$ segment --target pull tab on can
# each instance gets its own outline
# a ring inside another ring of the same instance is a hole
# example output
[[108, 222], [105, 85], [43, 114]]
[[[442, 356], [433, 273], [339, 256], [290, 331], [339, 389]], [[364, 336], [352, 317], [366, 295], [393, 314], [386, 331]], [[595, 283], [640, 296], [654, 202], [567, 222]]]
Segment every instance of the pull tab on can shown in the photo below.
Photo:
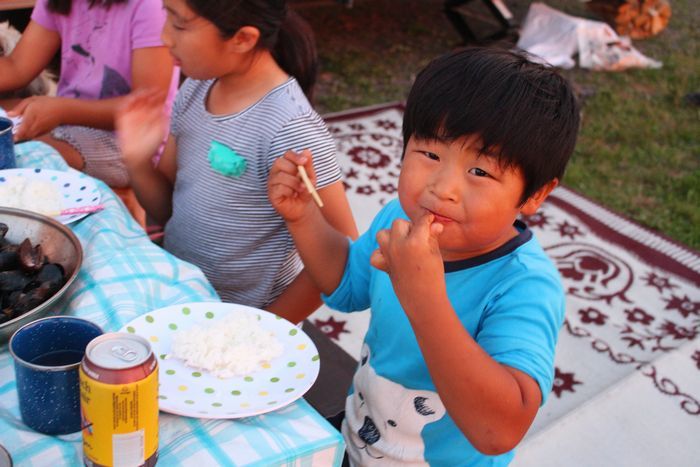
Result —
[[126, 362], [132, 362], [138, 358], [138, 353], [130, 348], [123, 345], [116, 345], [112, 347], [111, 352], [113, 356]]

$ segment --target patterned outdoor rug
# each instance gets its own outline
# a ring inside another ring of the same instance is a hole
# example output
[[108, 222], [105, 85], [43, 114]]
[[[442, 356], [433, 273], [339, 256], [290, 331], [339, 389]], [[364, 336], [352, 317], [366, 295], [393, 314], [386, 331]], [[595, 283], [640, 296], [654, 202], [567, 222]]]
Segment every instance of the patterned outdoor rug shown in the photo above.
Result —
[[[634, 224], [562, 186], [551, 195], [536, 215], [525, 219], [558, 267], [567, 293], [567, 313], [557, 350], [554, 390], [517, 453], [516, 465], [688, 465], [700, 461], [700, 344], [700, 254]], [[364, 232], [382, 205], [396, 195], [402, 145], [402, 105], [394, 104], [326, 116], [337, 141], [347, 192], [360, 232]], [[357, 358], [370, 313], [340, 314], [323, 307], [309, 319], [351, 355]]]

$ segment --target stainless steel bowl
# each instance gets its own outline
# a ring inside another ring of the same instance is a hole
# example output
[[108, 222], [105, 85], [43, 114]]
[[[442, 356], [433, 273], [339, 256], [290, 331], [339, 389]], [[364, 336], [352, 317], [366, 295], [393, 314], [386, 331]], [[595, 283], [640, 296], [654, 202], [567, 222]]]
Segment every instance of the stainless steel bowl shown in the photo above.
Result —
[[0, 207], [0, 223], [6, 224], [9, 229], [5, 237], [9, 241], [16, 244], [20, 243], [28, 237], [33, 245], [40, 243], [43, 251], [51, 262], [61, 264], [65, 271], [67, 280], [61, 289], [40, 305], [17, 317], [0, 325], [0, 345], [5, 344], [18, 328], [27, 323], [43, 317], [53, 310], [57, 314], [63, 311], [53, 309], [54, 304], [68, 289], [76, 278], [82, 264], [83, 256], [82, 246], [73, 232], [66, 226], [51, 218], [29, 211]]

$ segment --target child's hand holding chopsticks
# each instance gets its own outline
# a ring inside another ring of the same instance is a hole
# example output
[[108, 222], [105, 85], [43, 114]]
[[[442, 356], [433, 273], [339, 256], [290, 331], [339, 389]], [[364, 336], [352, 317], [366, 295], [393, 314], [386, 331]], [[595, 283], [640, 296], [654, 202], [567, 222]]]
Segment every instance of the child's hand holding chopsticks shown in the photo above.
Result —
[[306, 188], [319, 208], [323, 208], [324, 205], [322, 200], [319, 195], [309, 177], [303, 165], [298, 165], [297, 168], [300, 176]]
[[284, 156], [277, 159], [271, 168], [268, 183], [268, 196], [272, 205], [285, 220], [293, 222], [303, 217], [308, 210], [317, 208], [313, 207], [312, 199], [319, 207], [323, 207], [323, 202], [315, 189], [315, 173], [313, 168], [311, 151], [307, 150], [297, 153], [291, 150], [286, 152]]

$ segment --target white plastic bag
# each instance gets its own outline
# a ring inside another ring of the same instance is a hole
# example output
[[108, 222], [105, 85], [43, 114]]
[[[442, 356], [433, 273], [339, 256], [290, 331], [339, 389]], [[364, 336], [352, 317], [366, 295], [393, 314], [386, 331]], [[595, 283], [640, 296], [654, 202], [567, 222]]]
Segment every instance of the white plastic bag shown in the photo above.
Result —
[[578, 40], [576, 31], [578, 24], [576, 18], [559, 12], [542, 3], [532, 3], [521, 28], [519, 40], [516, 47], [527, 51], [547, 63], [560, 68], [569, 69], [575, 67], [575, 61], [571, 58], [578, 52]]
[[[631, 68], [660, 68], [662, 63], [645, 56], [635, 49], [631, 44], [630, 38], [625, 36], [621, 37], [607, 24], [590, 21], [586, 21], [578, 27], [579, 59], [579, 67], [596, 70], [619, 71]], [[590, 23], [596, 23], [594, 27]]]
[[661, 62], [648, 58], [635, 49], [627, 37], [621, 37], [606, 23], [579, 18], [562, 13], [542, 3], [532, 3], [522, 26], [517, 47], [527, 51], [543, 62], [566, 69], [571, 68], [575, 65], [574, 56], [578, 54], [579, 67], [597, 70], [619, 71], [630, 68], [661, 68]]

